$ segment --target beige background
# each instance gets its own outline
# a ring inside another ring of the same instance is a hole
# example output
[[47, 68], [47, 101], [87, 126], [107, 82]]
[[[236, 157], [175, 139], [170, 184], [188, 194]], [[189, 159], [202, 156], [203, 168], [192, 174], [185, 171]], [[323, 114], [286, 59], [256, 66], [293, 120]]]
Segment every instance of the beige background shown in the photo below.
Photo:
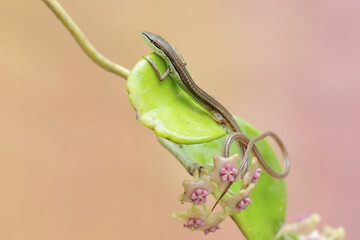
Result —
[[[323, 216], [323, 222], [334, 226], [345, 225], [350, 239], [356, 239], [359, 234], [360, 196], [359, 189], [359, 121], [360, 5], [359, 1], [331, 1], [327, 0], [299, 1], [202, 1], [60, 0], [63, 5], [98, 49], [106, 56], [129, 69], [150, 50], [139, 35], [141, 29], [158, 33], [178, 48], [186, 60], [196, 82], [223, 103], [233, 113], [249, 121], [262, 131], [270, 129], [278, 133], [285, 142], [292, 156], [292, 170], [288, 179], [289, 199], [287, 220], [292, 221], [300, 213], [317, 212]], [[181, 182], [189, 177], [177, 161], [158, 144], [152, 132], [136, 121], [134, 111], [129, 104], [124, 80], [96, 66], [80, 49], [66, 30], [41, 1], [0, 0], [0, 240], [46, 240], [81, 239], [91, 240], [134, 239], [205, 239], [203, 233], [186, 231], [177, 221], [170, 218], [171, 213], [185, 209], [177, 200], [182, 190]], [[207, 239], [241, 239], [242, 235], [229, 218], [222, 226], [222, 231], [209, 235]]]

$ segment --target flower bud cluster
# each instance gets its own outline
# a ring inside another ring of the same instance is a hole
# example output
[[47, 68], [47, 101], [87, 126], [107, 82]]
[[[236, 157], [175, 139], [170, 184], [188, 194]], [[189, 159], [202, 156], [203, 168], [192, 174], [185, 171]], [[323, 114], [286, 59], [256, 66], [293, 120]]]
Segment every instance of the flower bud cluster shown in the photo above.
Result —
[[[220, 229], [219, 224], [229, 215], [241, 212], [243, 210], [247, 209], [248, 205], [253, 202], [250, 198], [250, 194], [260, 176], [261, 169], [257, 167], [257, 160], [254, 156], [252, 160], [249, 168], [243, 179], [236, 176], [238, 171], [239, 158], [237, 154], [227, 158], [215, 154], [213, 158], [214, 163], [213, 166], [196, 166], [193, 174], [194, 178], [193, 180], [187, 180], [183, 181], [184, 193], [180, 196], [179, 200], [183, 203], [187, 202], [192, 204], [190, 209], [183, 212], [175, 213], [172, 216], [182, 222], [185, 228], [192, 230], [198, 230], [203, 231], [205, 235]], [[220, 203], [224, 209], [220, 212], [218, 212], [211, 215], [212, 211], [206, 208], [207, 199], [211, 193], [212, 194], [218, 197], [227, 187], [231, 182], [242, 181], [242, 186], [240, 191], [236, 193], [229, 191]]]
[[342, 227], [334, 228], [327, 226], [324, 227], [323, 232], [320, 232], [317, 227], [321, 220], [321, 217], [317, 214], [313, 214], [311, 215], [303, 215], [295, 222], [286, 224], [282, 227], [277, 235], [277, 239], [293, 239], [292, 236], [296, 236], [296, 239], [301, 240], [345, 240], [345, 229]]

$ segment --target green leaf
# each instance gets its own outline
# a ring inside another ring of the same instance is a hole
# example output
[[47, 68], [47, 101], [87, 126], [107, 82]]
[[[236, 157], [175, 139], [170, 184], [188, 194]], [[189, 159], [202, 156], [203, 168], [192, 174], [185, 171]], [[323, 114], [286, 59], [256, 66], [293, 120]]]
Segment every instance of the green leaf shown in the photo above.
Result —
[[[249, 240], [254, 239], [274, 239], [281, 226], [282, 226], [285, 218], [287, 195], [285, 181], [272, 178], [263, 171], [250, 197], [254, 202], [239, 214], [231, 215], [234, 221]], [[185, 158], [189, 163], [189, 159], [203, 165], [213, 165], [213, 154], [220, 154], [224, 138], [221, 138], [211, 142], [193, 145], [177, 145], [165, 140], [160, 139], [160, 142], [173, 153], [177, 157]], [[274, 151], [266, 141], [263, 140], [255, 144], [268, 164], [275, 170], [281, 172], [281, 166]], [[239, 125], [245, 135], [252, 139], [261, 134], [252, 126], [243, 120], [236, 118]], [[234, 191], [238, 191], [241, 186], [234, 184], [231, 188]], [[236, 146], [234, 143], [231, 149], [232, 154], [236, 153]]]
[[[127, 88], [129, 95], [129, 99], [136, 112], [138, 120], [147, 127], [153, 130], [159, 136], [177, 143], [190, 144], [206, 142], [222, 137], [227, 133], [227, 130], [214, 121], [208, 111], [201, 106], [196, 102], [187, 94], [168, 76], [163, 82], [159, 81], [151, 65], [145, 59], [141, 59], [132, 70], [127, 80]], [[166, 70], [166, 64], [164, 60], [154, 53], [148, 55], [154, 60], [162, 75]]]

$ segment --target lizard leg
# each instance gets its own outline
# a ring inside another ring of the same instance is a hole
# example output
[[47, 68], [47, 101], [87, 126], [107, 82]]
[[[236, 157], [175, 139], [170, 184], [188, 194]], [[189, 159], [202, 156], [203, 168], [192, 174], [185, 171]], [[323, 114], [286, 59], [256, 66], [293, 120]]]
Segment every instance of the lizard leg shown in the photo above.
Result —
[[149, 63], [155, 71], [156, 74], [160, 82], [164, 81], [171, 71], [169, 67], [166, 72], [162, 75], [161, 75], [160, 71], [151, 57], [144, 57]]

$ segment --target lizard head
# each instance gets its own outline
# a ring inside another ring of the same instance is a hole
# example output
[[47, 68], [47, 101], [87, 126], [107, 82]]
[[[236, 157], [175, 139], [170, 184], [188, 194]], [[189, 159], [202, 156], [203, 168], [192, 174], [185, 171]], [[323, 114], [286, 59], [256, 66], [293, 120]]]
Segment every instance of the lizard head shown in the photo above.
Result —
[[164, 45], [165, 46], [170, 46], [168, 42], [160, 36], [157, 34], [144, 31], [141, 31], [141, 35], [145, 41], [151, 48], [153, 51], [159, 54], [159, 53], [163, 52]]

